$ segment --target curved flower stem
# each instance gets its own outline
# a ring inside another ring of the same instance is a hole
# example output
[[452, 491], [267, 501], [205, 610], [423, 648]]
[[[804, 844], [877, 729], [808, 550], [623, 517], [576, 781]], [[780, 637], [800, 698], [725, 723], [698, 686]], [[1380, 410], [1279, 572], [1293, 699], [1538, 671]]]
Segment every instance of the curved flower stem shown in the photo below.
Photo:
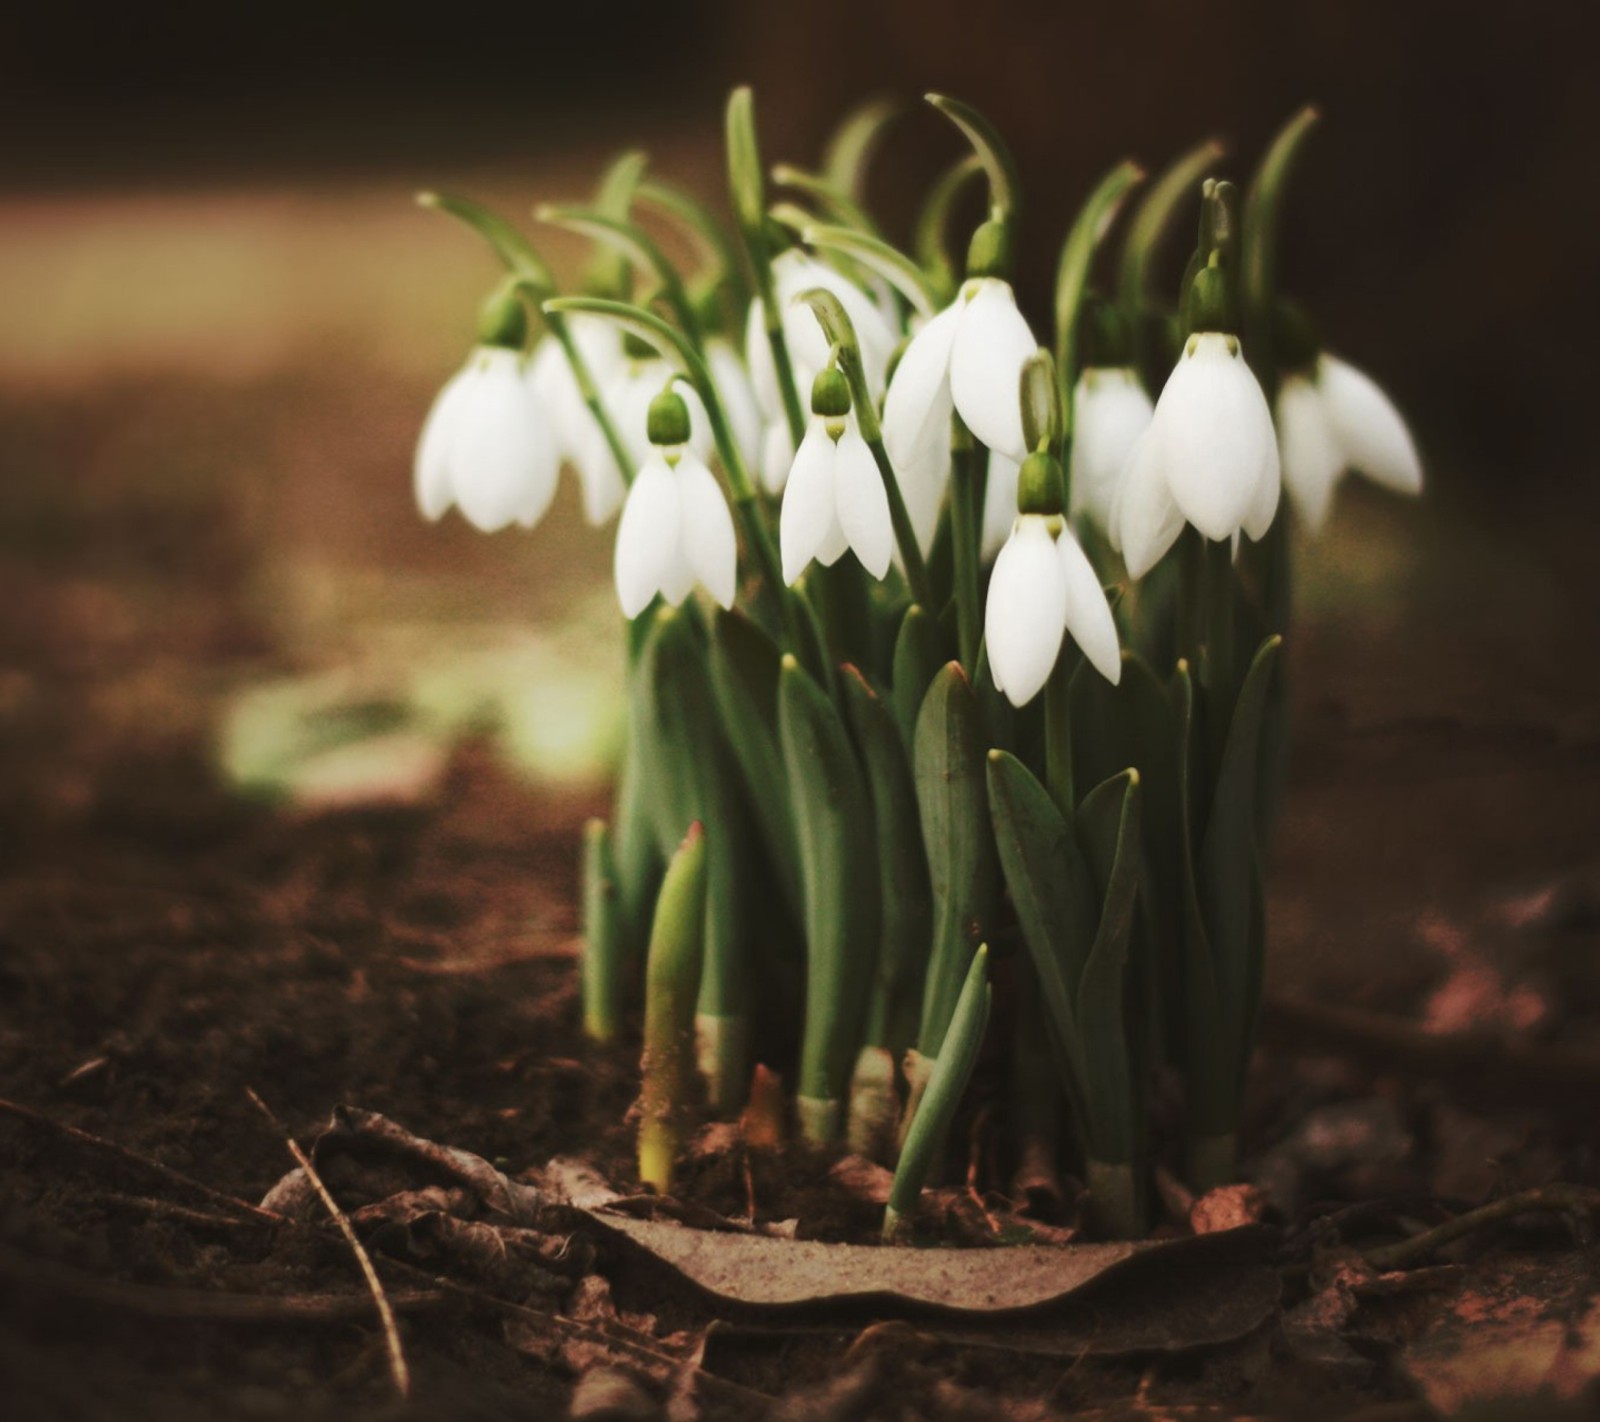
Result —
[[879, 230], [871, 218], [852, 197], [837, 187], [830, 179], [789, 164], [778, 164], [773, 168], [771, 176], [776, 184], [801, 194], [812, 202], [818, 210], [837, 222], [870, 236], [879, 236]]
[[873, 455], [888, 501], [895, 538], [914, 601], [926, 607], [932, 607], [931, 591], [926, 566], [893, 467], [884, 444], [876, 407], [868, 388], [853, 325], [835, 293], [819, 288], [804, 293], [802, 299], [812, 307], [833, 349], [839, 366], [849, 382], [853, 408], [861, 435]]
[[903, 106], [894, 100], [879, 98], [865, 101], [850, 113], [837, 127], [826, 145], [821, 172], [836, 189], [859, 201], [869, 163], [881, 143], [885, 130], [903, 111]]
[[693, 237], [705, 266], [719, 280], [733, 281], [743, 285], [737, 254], [724, 228], [704, 203], [677, 186], [658, 179], [651, 179], [640, 183], [636, 195], [637, 202], [668, 215]]
[[1020, 185], [1015, 161], [1008, 146], [988, 119], [967, 103], [936, 93], [928, 93], [924, 98], [960, 129], [981, 161], [988, 178], [991, 218], [1003, 222], [1014, 221], [1020, 201]]
[[982, 163], [976, 154], [967, 154], [950, 166], [937, 181], [925, 201], [916, 221], [913, 249], [917, 260], [936, 290], [940, 307], [948, 304], [959, 286], [956, 259], [949, 251], [946, 242], [946, 228], [950, 212], [969, 182], [984, 171]]

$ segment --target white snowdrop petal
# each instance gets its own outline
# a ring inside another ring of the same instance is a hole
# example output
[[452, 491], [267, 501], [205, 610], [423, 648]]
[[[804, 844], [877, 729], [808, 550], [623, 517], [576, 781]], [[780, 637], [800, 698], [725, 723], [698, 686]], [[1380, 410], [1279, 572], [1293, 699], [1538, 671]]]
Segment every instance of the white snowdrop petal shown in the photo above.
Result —
[[[1267, 445], [1261, 458], [1255, 493], [1242, 521], [1242, 532], [1254, 541], [1259, 541], [1266, 536], [1277, 513], [1281, 495], [1280, 460], [1276, 442]], [[1237, 533], [1235, 539], [1235, 555], [1237, 555]]]
[[759, 468], [759, 475], [762, 486], [770, 496], [782, 493], [788, 478], [795, 451], [786, 419], [781, 417], [766, 426], [762, 438]]
[[599, 526], [615, 515], [626, 494], [626, 485], [604, 432], [590, 411], [584, 407], [575, 443], [569, 455], [579, 479], [585, 517], [592, 526]]
[[706, 358], [714, 384], [722, 400], [734, 442], [747, 467], [754, 468], [761, 457], [762, 418], [747, 370], [733, 348], [725, 340], [713, 339], [706, 344]]
[[470, 395], [464, 400], [450, 447], [449, 458], [456, 501], [464, 517], [483, 532], [493, 532], [513, 522], [537, 523], [554, 495], [559, 462], [548, 419], [524, 376], [519, 355], [507, 349], [484, 352], [471, 374]]
[[911, 464], [934, 439], [948, 446], [953, 406], [949, 392], [949, 373], [951, 352], [962, 314], [955, 305], [933, 317], [914, 334], [894, 372], [885, 402], [882, 423], [884, 443], [895, 469]]
[[[806, 291], [819, 287], [836, 295], [853, 325], [869, 390], [876, 399], [882, 394], [885, 371], [896, 341], [893, 328], [887, 324], [871, 298], [838, 270], [793, 247], [783, 253], [774, 261], [774, 275], [778, 298], [784, 309], [784, 333], [795, 368], [804, 367], [813, 375], [828, 362], [829, 344], [814, 311], [800, 299]], [[797, 391], [803, 403], [809, 395], [809, 381], [803, 384], [797, 379]]]
[[1155, 408], [1134, 371], [1118, 368], [1090, 369], [1080, 377], [1074, 397], [1074, 431], [1071, 454], [1072, 516], [1087, 516], [1102, 532], [1111, 529], [1115, 490], [1135, 443], [1149, 426]]
[[1018, 308], [1010, 284], [992, 277], [981, 281], [962, 311], [951, 355], [950, 386], [955, 408], [980, 442], [1020, 462], [1026, 455], [1021, 416], [1020, 380], [1023, 364], [1038, 346]]
[[995, 558], [1009, 535], [1017, 514], [1016, 503], [1020, 463], [991, 448], [988, 458], [981, 540], [981, 559], [987, 563]]
[[1327, 420], [1320, 392], [1304, 375], [1288, 374], [1282, 381], [1278, 398], [1277, 419], [1283, 484], [1296, 514], [1312, 534], [1320, 533], [1325, 525], [1344, 460]]
[[618, 527], [614, 555], [614, 578], [621, 608], [630, 619], [639, 615], [661, 589], [667, 575], [680, 560], [680, 501], [673, 474], [659, 455], [647, 461], [639, 471], [629, 491]]
[[1067, 629], [1091, 664], [1114, 686], [1119, 682], [1122, 668], [1120, 650], [1114, 618], [1097, 573], [1070, 530], [1064, 528], [1055, 543], [1066, 595], [1065, 620]]
[[785, 419], [785, 413], [770, 345], [765, 327], [764, 303], [756, 297], [748, 309], [745, 333], [745, 358], [756, 402], [765, 420], [770, 422]]
[[1060, 563], [1044, 517], [1024, 514], [1016, 519], [1013, 531], [997, 558], [989, 586], [985, 617], [985, 635], [988, 658], [996, 684], [1016, 707], [1026, 704], [1042, 689], [1059, 654], [1067, 613], [1067, 592]]
[[730, 509], [716, 479], [704, 462], [690, 450], [686, 451], [676, 467], [681, 514], [680, 539], [683, 552], [696, 578], [723, 608], [732, 607], [737, 585], [737, 540]]
[[873, 578], [882, 579], [888, 571], [895, 549], [892, 517], [883, 480], [871, 451], [858, 432], [850, 428], [837, 443], [834, 467], [834, 503], [838, 522], [856, 556]]
[[1184, 527], [1184, 517], [1167, 487], [1160, 430], [1153, 424], [1135, 445], [1117, 490], [1113, 528], [1130, 576], [1136, 579], [1145, 575], [1171, 547]]
[[784, 492], [780, 516], [780, 549], [784, 582], [792, 585], [813, 558], [817, 558], [829, 543], [836, 520], [834, 505], [834, 468], [837, 449], [820, 419], [813, 419], [793, 460]]
[[1190, 339], [1157, 403], [1153, 423], [1160, 427], [1168, 489], [1186, 518], [1210, 540], [1227, 540], [1238, 530], [1257, 493], [1257, 478], [1265, 442], [1276, 441], [1265, 399], [1235, 340], [1219, 333], [1205, 333]]
[[1343, 453], [1347, 465], [1390, 491], [1410, 495], [1420, 494], [1424, 482], [1420, 459], [1407, 425], [1392, 401], [1369, 376], [1339, 359], [1325, 355], [1319, 358], [1317, 380], [1327, 421]]
[[469, 368], [464, 368], [448, 380], [436, 397], [423, 425], [414, 460], [414, 491], [419, 510], [427, 520], [436, 521], [448, 510], [454, 500], [449, 457], [463, 405], [470, 402]]

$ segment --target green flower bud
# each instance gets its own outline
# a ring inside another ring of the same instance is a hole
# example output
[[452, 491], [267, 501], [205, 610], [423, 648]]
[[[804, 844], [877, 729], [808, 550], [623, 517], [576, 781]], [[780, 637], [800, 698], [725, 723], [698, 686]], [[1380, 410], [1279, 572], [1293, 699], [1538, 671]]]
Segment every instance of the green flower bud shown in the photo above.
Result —
[[1059, 459], [1043, 450], [1030, 453], [1019, 468], [1018, 480], [1017, 507], [1019, 514], [1058, 515], [1062, 514], [1062, 467]]
[[686, 403], [670, 384], [651, 402], [647, 417], [647, 431], [650, 442], [659, 447], [672, 447], [686, 444], [690, 437], [690, 417]]
[[836, 367], [829, 366], [819, 372], [814, 381], [811, 396], [811, 407], [813, 414], [831, 419], [841, 419], [849, 414], [852, 406], [849, 383], [843, 372]]
[[519, 351], [523, 349], [527, 338], [528, 323], [526, 310], [516, 287], [504, 283], [492, 293], [481, 309], [478, 325], [478, 343], [483, 346], [498, 347]]
[[1213, 332], [1234, 333], [1237, 327], [1233, 298], [1232, 284], [1214, 252], [1211, 262], [1196, 272], [1188, 290], [1185, 306], [1186, 323], [1190, 333]]
[[1011, 231], [1008, 223], [991, 219], [980, 225], [974, 233], [969, 246], [967, 260], [967, 278], [998, 277], [1008, 279], [1012, 269], [1014, 253]]

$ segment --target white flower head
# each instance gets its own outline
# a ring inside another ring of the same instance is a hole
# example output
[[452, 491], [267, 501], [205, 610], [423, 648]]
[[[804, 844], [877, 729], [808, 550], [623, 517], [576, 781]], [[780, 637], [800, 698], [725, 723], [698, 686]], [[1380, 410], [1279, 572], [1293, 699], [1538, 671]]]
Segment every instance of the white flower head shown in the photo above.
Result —
[[627, 358], [601, 393], [602, 400], [616, 427], [618, 435], [636, 471], [651, 457], [652, 447], [648, 432], [649, 414], [653, 402], [669, 382], [686, 405], [689, 416], [689, 435], [685, 442], [703, 463], [709, 461], [715, 444], [709, 418], [699, 395], [687, 379], [676, 375], [673, 366], [662, 357], [653, 355], [639, 358]]
[[1136, 439], [1112, 495], [1110, 531], [1134, 578], [1142, 576], [1167, 552], [1187, 521], [1212, 541], [1232, 540], [1242, 531], [1253, 539], [1263, 538], [1277, 509], [1280, 480], [1277, 440], [1266, 401], [1235, 336], [1208, 330], [1191, 336], [1156, 404], [1148, 429]]
[[[584, 399], [562, 341], [548, 335], [536, 346], [527, 377], [551, 416], [562, 459], [576, 471], [582, 493], [585, 516], [594, 526], [606, 522], [620, 507], [626, 488], [623, 474], [600, 425]], [[612, 384], [625, 365], [621, 334], [615, 324], [604, 318], [578, 313], [566, 316], [567, 330], [598, 391]]]
[[1115, 685], [1121, 678], [1121, 658], [1114, 620], [1096, 572], [1068, 527], [1058, 515], [1023, 513], [1016, 516], [1012, 530], [995, 563], [989, 587], [985, 618], [985, 642], [994, 685], [1017, 707], [1031, 701], [1044, 686], [1060, 654], [1064, 635], [1069, 633], [1102, 676]]
[[1292, 372], [1284, 376], [1279, 392], [1277, 410], [1283, 485], [1297, 514], [1314, 535], [1324, 527], [1338, 483], [1348, 471], [1357, 471], [1392, 492], [1413, 496], [1421, 494], [1423, 475], [1418, 452], [1402, 416], [1381, 388], [1364, 373], [1334, 357], [1322, 353], [1309, 372]]
[[737, 584], [737, 541], [730, 510], [719, 485], [702, 457], [680, 437], [688, 432], [691, 417], [686, 401], [674, 386], [662, 394], [657, 409], [666, 406], [667, 424], [659, 426], [657, 411], [651, 412], [651, 433], [673, 442], [652, 446], [627, 495], [617, 533], [613, 572], [621, 608], [629, 619], [638, 616], [658, 593], [671, 605], [679, 605], [698, 581], [723, 608], [731, 607]]
[[1089, 367], [1081, 373], [1074, 394], [1073, 440], [1071, 450], [1071, 517], [1085, 517], [1103, 532], [1111, 531], [1111, 513], [1116, 490], [1134, 445], [1149, 426], [1155, 409], [1135, 370], [1122, 367]]
[[812, 417], [792, 464], [784, 492], [780, 521], [780, 547], [784, 582], [793, 584], [813, 559], [830, 567], [849, 547], [874, 579], [885, 577], [896, 549], [888, 497], [875, 458], [861, 435], [848, 402], [848, 391], [842, 375], [837, 370], [825, 370], [814, 383]]
[[479, 530], [492, 533], [514, 522], [531, 528], [543, 517], [554, 496], [560, 461], [559, 445], [553, 417], [527, 378], [521, 353], [502, 345], [477, 346], [462, 369], [439, 392], [424, 424], [414, 461], [414, 487], [419, 510], [430, 520], [438, 520], [453, 504]]

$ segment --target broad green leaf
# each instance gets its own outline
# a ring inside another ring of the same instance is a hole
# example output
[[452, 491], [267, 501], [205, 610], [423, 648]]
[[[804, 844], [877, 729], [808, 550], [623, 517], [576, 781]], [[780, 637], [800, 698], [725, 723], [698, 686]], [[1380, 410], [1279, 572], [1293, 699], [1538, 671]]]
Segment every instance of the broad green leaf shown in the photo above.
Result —
[[908, 752], [913, 748], [916, 720], [929, 686], [946, 657], [945, 642], [935, 619], [921, 606], [913, 604], [905, 612], [895, 642], [893, 657], [891, 706]]
[[[815, 1108], [841, 1104], [859, 1047], [878, 938], [878, 881], [872, 812], [862, 770], [831, 700], [792, 656], [784, 656], [779, 677], [780, 740], [793, 806], [801, 863], [807, 947], [807, 987], [798, 1094]], [[841, 1119], [813, 1135], [836, 1136]]]
[[868, 1046], [888, 1046], [897, 1057], [915, 1038], [920, 992], [929, 954], [932, 914], [927, 857], [922, 839], [916, 792], [906, 748], [889, 708], [854, 667], [846, 666], [841, 677], [846, 714], [867, 772], [877, 839], [881, 916], [879, 949], [866, 1034]]
[[959, 664], [951, 661], [936, 674], [916, 720], [913, 762], [924, 844], [927, 850], [934, 911], [934, 931], [918, 1043], [922, 1055], [936, 1059], [973, 953], [992, 923], [998, 872], [986, 796], [985, 741], [976, 695]]
[[1140, 778], [1131, 769], [1098, 785], [1082, 800], [1076, 815], [1078, 838], [1099, 893], [1101, 908], [1093, 943], [1078, 986], [1076, 1007], [1087, 1074], [1086, 1091], [1090, 1113], [1090, 1153], [1097, 1161], [1130, 1162], [1140, 1153], [1143, 1113], [1142, 1055], [1133, 1037], [1140, 1014], [1130, 1010], [1130, 949], [1140, 882]]

